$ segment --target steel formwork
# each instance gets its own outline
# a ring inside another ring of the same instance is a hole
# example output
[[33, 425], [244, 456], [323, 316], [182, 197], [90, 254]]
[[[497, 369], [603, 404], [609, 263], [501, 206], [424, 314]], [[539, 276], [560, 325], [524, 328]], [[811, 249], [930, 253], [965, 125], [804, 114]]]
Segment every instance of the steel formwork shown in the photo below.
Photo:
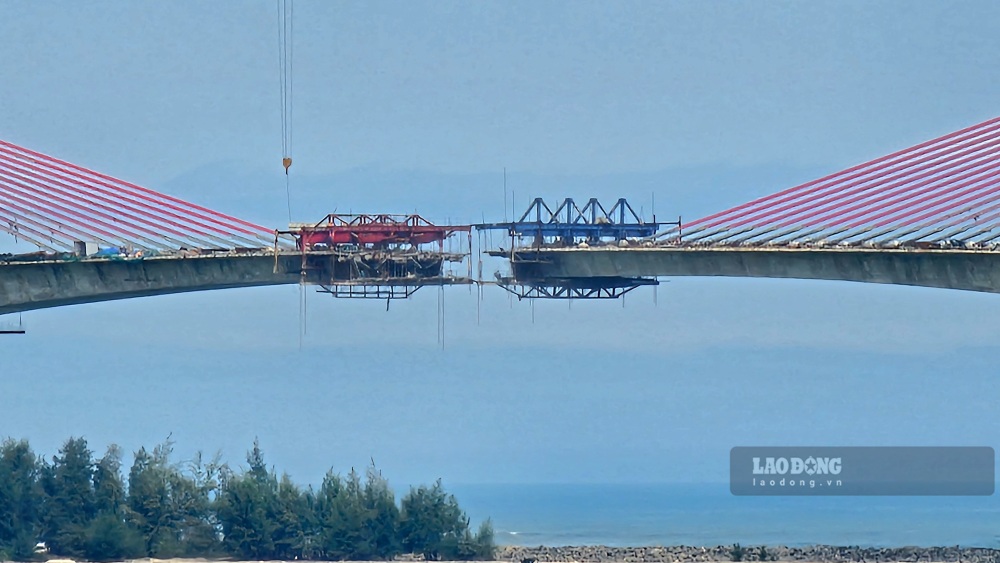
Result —
[[[490, 249], [486, 253], [510, 260], [511, 276], [497, 274], [495, 284], [520, 298], [575, 299], [614, 299], [640, 286], [657, 284], [656, 279], [621, 277], [589, 278], [547, 278], [538, 266], [544, 262], [539, 253], [547, 248], [568, 247], [588, 248], [592, 246], [611, 245], [618, 247], [627, 247], [655, 234], [661, 225], [678, 224], [644, 220], [623, 197], [609, 208], [603, 205], [594, 197], [581, 207], [571, 198], [564, 199], [558, 206], [550, 207], [540, 198], [536, 198], [518, 220], [512, 222], [476, 224], [475, 228], [482, 231], [501, 230], [506, 232], [510, 242], [509, 249]], [[522, 244], [525, 238], [529, 239], [528, 244]]]
[[448, 275], [445, 271], [445, 264], [463, 262], [469, 253], [446, 251], [443, 244], [450, 237], [459, 232], [471, 233], [471, 225], [436, 225], [417, 215], [367, 214], [328, 214], [320, 222], [307, 224], [291, 224], [289, 230], [275, 235], [287, 234], [294, 238], [296, 246], [301, 254], [301, 283], [320, 286], [320, 291], [338, 297], [387, 299], [406, 298], [422, 286], [473, 282], [470, 277]]

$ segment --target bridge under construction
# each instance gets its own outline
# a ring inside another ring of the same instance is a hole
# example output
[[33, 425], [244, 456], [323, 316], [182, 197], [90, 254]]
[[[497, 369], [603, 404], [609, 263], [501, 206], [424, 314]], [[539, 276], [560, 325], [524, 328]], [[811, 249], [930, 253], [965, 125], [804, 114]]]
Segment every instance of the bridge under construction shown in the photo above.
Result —
[[[565, 200], [551, 204], [537, 198], [517, 221], [439, 226], [418, 215], [331, 214], [311, 223], [293, 223], [284, 228], [268, 228], [0, 140], [0, 231], [39, 248], [36, 253], [0, 256], [0, 314], [67, 305], [191, 291], [284, 284], [308, 285], [339, 298], [404, 299], [421, 287], [466, 284], [496, 285], [523, 298], [616, 298], [639, 287], [654, 285], [664, 276], [718, 276], [817, 279], [896, 284], [1000, 293], [1000, 118], [996, 118], [794, 187], [692, 221], [645, 219], [624, 199], [613, 202]], [[472, 267], [475, 252], [509, 261], [509, 271], [486, 277]], [[473, 247], [473, 232], [500, 231], [495, 248]]]

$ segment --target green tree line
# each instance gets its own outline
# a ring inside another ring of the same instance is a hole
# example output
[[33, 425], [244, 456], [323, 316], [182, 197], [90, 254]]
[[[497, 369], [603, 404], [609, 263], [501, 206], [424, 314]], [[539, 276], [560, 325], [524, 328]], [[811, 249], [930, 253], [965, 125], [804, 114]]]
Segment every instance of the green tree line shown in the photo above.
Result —
[[384, 476], [372, 465], [361, 475], [353, 470], [346, 477], [329, 471], [318, 488], [297, 486], [285, 473], [280, 476], [267, 466], [258, 443], [248, 452], [246, 468], [236, 471], [216, 458], [207, 461], [200, 455], [188, 463], [171, 462], [172, 442], [136, 452], [130, 469], [124, 473], [122, 449], [113, 445], [97, 460], [84, 438], [70, 438], [50, 460], [34, 453], [27, 440], [5, 440], [0, 447], [0, 560], [29, 560], [41, 557], [35, 546], [42, 541], [50, 554], [96, 561], [122, 560], [144, 557], [233, 557], [256, 560], [386, 560], [402, 553], [421, 554], [429, 560], [490, 560], [495, 551], [492, 527], [488, 520], [473, 534], [468, 518], [440, 483], [412, 488], [398, 501]]

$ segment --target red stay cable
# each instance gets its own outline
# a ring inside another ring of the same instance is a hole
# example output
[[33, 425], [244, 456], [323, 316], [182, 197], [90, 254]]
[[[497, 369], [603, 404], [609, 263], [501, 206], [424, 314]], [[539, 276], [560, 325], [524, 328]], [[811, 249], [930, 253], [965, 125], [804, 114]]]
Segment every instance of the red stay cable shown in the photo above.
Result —
[[[114, 192], [101, 188], [95, 189], [91, 192], [76, 194], [67, 191], [81, 188], [81, 186], [74, 186], [43, 175], [45, 171], [36, 166], [18, 161], [14, 161], [21, 168], [15, 168], [7, 163], [11, 162], [0, 150], [0, 173], [6, 170], [8, 175], [15, 176], [35, 182], [44, 187], [48, 191], [65, 194], [88, 205], [103, 207], [87, 198], [88, 196], [97, 200], [120, 206], [109, 210], [144, 222], [148, 226], [153, 228], [161, 227], [160, 222], [168, 224], [190, 232], [186, 232], [165, 228], [165, 230], [186, 238], [191, 238], [190, 230], [196, 235], [212, 237], [211, 234], [174, 221], [157, 216], [143, 209], [171, 215], [174, 214], [153, 209], [149, 207], [139, 207], [104, 197], [100, 194], [118, 195]], [[209, 226], [209, 229], [226, 236], [233, 236], [231, 233]], [[42, 170], [43, 174], [36, 174], [28, 170]], [[157, 222], [146, 221], [146, 217], [157, 220]], [[49, 185], [66, 188], [66, 190], [60, 190]]]
[[[165, 246], [127, 229], [121, 228], [103, 221], [85, 216], [59, 205], [44, 200], [31, 195], [18, 192], [6, 184], [0, 183], [0, 192], [6, 193], [6, 198], [20, 203], [35, 211], [36, 216], [62, 219], [63, 223], [53, 223], [57, 225], [67, 222], [90, 230], [72, 229], [90, 236], [95, 236], [94, 233], [124, 242], [136, 243], [127, 237], [133, 237], [153, 246]], [[15, 207], [10, 201], [5, 201], [5, 205]]]
[[[736, 228], [754, 222], [763, 224], [781, 220], [791, 215], [787, 211], [800, 212], [837, 201], [833, 200], [820, 201], [833, 194], [843, 198], [885, 187], [880, 184], [872, 184], [876, 180], [892, 181], [909, 178], [916, 172], [929, 170], [933, 173], [934, 168], [951, 165], [948, 159], [960, 156], [967, 156], [983, 150], [983, 141], [995, 141], [1000, 139], [1000, 131], [984, 138], [965, 141], [947, 146], [948, 152], [938, 152], [924, 156], [915, 160], [906, 161], [906, 166], [884, 170], [873, 176], [860, 178], [845, 184], [839, 183], [809, 190], [810, 192], [821, 191], [804, 201], [793, 202], [779, 207], [755, 211], [753, 215], [735, 223], [727, 223], [726, 228]], [[927, 173], [919, 176], [926, 177]]]
[[[90, 175], [89, 182], [96, 183], [128, 193], [138, 198], [169, 207], [174, 210], [207, 220], [247, 234], [266, 234], [273, 235], [273, 230], [170, 196], [82, 167], [0, 140], [0, 147], [4, 147], [33, 158], [37, 161], [47, 162], [46, 166], [77, 178], [86, 178]], [[257, 231], [247, 230], [236, 226], [241, 225]], [[112, 182], [118, 185], [112, 185], [107, 182]]]
[[[779, 203], [774, 200], [795, 194], [808, 188], [840, 178], [840, 181], [851, 180], [906, 160], [899, 158], [905, 155], [916, 156], [926, 154], [935, 150], [934, 145], [970, 138], [983, 133], [996, 130], [1000, 116], [963, 129], [849, 168], [803, 184], [798, 185], [726, 210], [686, 223], [684, 228], [694, 228], [705, 229], [719, 224], [728, 220], [737, 219], [755, 211], [751, 209], [767, 203]], [[709, 222], [721, 217], [722, 221]]]
[[[895, 203], [901, 198], [921, 195], [933, 189], [941, 189], [935, 184], [942, 180], [967, 171], [989, 166], [991, 161], [982, 159], [983, 154], [955, 161], [949, 161], [945, 167], [898, 180], [889, 184], [874, 186], [881, 190], [872, 194], [869, 188], [858, 195], [843, 200], [838, 199], [821, 202], [803, 209], [797, 209], [770, 219], [779, 226], [787, 226], [794, 224], [812, 225], [817, 222], [827, 221], [832, 225], [839, 224], [846, 220], [845, 216], [859, 209], [868, 208], [876, 204]], [[1000, 145], [991, 151], [986, 155], [1000, 152]], [[972, 174], [967, 174], [958, 178], [963, 179]], [[957, 164], [965, 164], [956, 168]], [[921, 189], [927, 186], [932, 188]]]

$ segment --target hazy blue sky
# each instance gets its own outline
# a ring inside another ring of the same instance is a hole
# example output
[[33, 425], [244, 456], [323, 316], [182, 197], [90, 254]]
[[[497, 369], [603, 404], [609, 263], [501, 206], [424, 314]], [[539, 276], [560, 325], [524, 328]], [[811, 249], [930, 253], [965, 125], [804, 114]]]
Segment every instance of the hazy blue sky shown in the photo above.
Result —
[[[773, 280], [673, 279], [659, 289], [656, 307], [650, 290], [633, 293], [624, 303], [536, 303], [511, 303], [499, 290], [487, 291], [478, 325], [475, 296], [463, 288], [446, 291], [446, 351], [435, 342], [438, 292], [430, 288], [385, 312], [383, 305], [309, 297], [309, 333], [299, 351], [296, 287], [246, 289], [79, 306], [27, 314], [29, 336], [0, 340], [0, 434], [27, 438], [49, 454], [69, 435], [85, 435], [98, 451], [114, 440], [130, 451], [173, 434], [179, 454], [218, 449], [236, 463], [257, 435], [271, 461], [304, 482], [375, 459], [395, 482], [648, 481], [727, 479], [729, 447], [740, 445], [996, 445], [1000, 296], [912, 288]], [[993, 117], [1000, 83], [1000, 4], [993, 2], [297, 2], [295, 6], [295, 78], [292, 203], [295, 220], [314, 220], [333, 210], [411, 212], [464, 222], [503, 217], [502, 168], [521, 210], [529, 196], [629, 198], [660, 215], [699, 216]], [[276, 8], [273, 2], [0, 2], [0, 138], [268, 225], [287, 221], [281, 170]]]

